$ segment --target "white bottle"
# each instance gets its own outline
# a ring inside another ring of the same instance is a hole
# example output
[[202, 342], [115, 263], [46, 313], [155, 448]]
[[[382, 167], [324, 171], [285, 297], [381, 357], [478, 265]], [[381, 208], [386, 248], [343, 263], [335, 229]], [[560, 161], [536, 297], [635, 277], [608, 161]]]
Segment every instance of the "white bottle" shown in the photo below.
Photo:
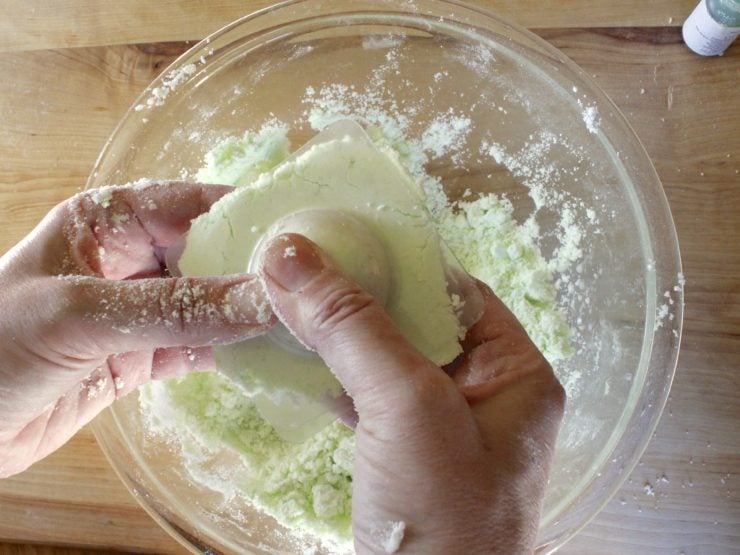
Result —
[[721, 55], [740, 33], [740, 0], [701, 0], [695, 9], [683, 24], [683, 39], [687, 46], [696, 53], [705, 56]]

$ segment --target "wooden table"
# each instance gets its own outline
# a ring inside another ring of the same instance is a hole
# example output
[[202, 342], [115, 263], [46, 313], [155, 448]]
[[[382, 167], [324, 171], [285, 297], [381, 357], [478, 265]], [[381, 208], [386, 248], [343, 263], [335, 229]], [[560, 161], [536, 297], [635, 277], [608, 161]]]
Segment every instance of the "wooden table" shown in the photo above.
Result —
[[[645, 145], [662, 179], [677, 225], [687, 283], [684, 336], [675, 384], [655, 437], [631, 477], [609, 504], [562, 552], [568, 554], [716, 554], [740, 552], [740, 498], [737, 473], [740, 469], [740, 399], [738, 383], [740, 352], [740, 43], [720, 58], [705, 59], [691, 54], [681, 42], [680, 25], [692, 8], [695, 0], [588, 0], [480, 0], [478, 2], [529, 28], [562, 50], [588, 72], [622, 110]], [[107, 136], [136, 95], [189, 44], [240, 15], [269, 4], [270, 0], [181, 1], [3, 0], [0, 10], [0, 252], [5, 252], [28, 232], [51, 206], [79, 190]], [[22, 475], [0, 482], [0, 543], [1, 553], [83, 553], [111, 549], [179, 554], [183, 549], [158, 528], [121, 485], [103, 457], [89, 431], [83, 430], [66, 446]], [[646, 494], [645, 484], [654, 486], [654, 495]]]

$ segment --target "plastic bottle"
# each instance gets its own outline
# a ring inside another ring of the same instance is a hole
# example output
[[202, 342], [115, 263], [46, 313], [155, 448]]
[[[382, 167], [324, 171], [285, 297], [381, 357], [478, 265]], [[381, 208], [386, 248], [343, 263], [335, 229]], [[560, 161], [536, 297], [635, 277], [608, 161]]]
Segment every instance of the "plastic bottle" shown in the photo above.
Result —
[[683, 26], [683, 36], [685, 44], [695, 53], [706, 56], [721, 55], [740, 33], [740, 0], [701, 0], [697, 6], [685, 22]]

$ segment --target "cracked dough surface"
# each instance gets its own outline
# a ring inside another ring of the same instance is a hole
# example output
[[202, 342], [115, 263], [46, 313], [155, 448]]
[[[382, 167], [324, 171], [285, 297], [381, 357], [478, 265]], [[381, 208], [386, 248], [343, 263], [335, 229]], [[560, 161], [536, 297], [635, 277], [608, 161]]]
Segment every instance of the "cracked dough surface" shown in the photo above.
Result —
[[[193, 222], [179, 266], [184, 275], [203, 276], [246, 272], [252, 256], [264, 234], [280, 220], [298, 211], [315, 209], [340, 211], [362, 222], [386, 250], [390, 271], [390, 287], [385, 309], [409, 341], [438, 365], [449, 363], [461, 352], [459, 340], [461, 329], [448, 293], [444, 259], [438, 234], [431, 222], [417, 187], [394, 159], [377, 149], [359, 126], [352, 124], [344, 136], [308, 145], [269, 173], [262, 174], [253, 184], [238, 189], [221, 199], [210, 211]], [[233, 345], [216, 347], [218, 369], [233, 378], [251, 394], [263, 415], [274, 424], [284, 438], [296, 440], [307, 437], [307, 427], [316, 432], [335, 418], [327, 413], [326, 399], [340, 396], [341, 387], [324, 363], [314, 355], [302, 355], [285, 349], [267, 335]], [[318, 244], [332, 255], [331, 235], [325, 234]], [[296, 411], [291, 415], [283, 414], [286, 408]], [[354, 255], [361, 258], [365, 255], [358, 250]], [[293, 430], [290, 423], [300, 421]]]

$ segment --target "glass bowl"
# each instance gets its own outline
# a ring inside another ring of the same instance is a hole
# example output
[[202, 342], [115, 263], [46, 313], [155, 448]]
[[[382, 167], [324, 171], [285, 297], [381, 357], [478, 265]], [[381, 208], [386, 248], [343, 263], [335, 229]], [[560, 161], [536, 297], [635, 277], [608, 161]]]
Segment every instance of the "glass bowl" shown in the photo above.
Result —
[[[407, 137], [418, 137], [433, 119], [450, 115], [470, 118], [463, 145], [437, 156], [431, 151], [425, 171], [439, 178], [450, 197], [489, 192], [505, 194], [514, 205], [514, 216], [521, 222], [534, 213], [541, 232], [540, 249], [550, 258], [572, 247], [581, 252], [577, 262], [555, 269], [559, 299], [573, 333], [574, 355], [555, 369], [570, 394], [538, 537], [538, 551], [553, 552], [588, 522], [620, 487], [647, 445], [665, 404], [675, 368], [681, 334], [683, 283], [675, 228], [659, 179], [638, 138], [613, 103], [576, 65], [540, 38], [485, 11], [454, 2], [432, 0], [411, 2], [306, 0], [283, 3], [242, 18], [205, 39], [175, 61], [137, 100], [108, 140], [89, 179], [88, 188], [143, 179], [176, 179], [192, 177], [216, 141], [277, 120], [288, 123], [295, 148], [315, 134], [308, 105], [318, 98], [370, 121], [389, 111], [402, 119]], [[177, 539], [195, 552], [290, 552], [305, 548], [270, 517], [236, 498], [226, 503], [222, 495], [193, 478], [184, 467], [179, 448], [149, 434], [135, 393], [118, 402], [93, 422], [95, 436], [120, 477], [149, 513]], [[226, 465], [233, 457], [224, 449], [219, 462]], [[578, 237], [567, 231], [575, 223]]]

